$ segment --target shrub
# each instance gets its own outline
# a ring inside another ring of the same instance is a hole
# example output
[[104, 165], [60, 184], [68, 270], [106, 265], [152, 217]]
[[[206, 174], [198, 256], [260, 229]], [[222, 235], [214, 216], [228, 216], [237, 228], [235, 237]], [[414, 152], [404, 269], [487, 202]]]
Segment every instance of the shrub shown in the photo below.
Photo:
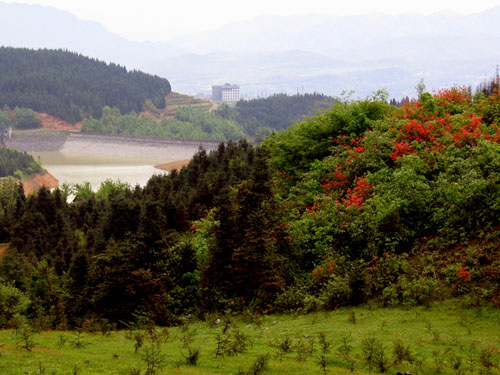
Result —
[[[311, 304], [306, 302], [309, 301], [312, 296], [308, 292], [306, 286], [296, 285], [297, 286], [292, 286], [283, 291], [281, 294], [279, 294], [275, 302], [276, 305], [279, 306], [282, 311], [296, 311], [303, 310], [310, 311], [311, 306], [307, 306], [307, 310], [305, 306]], [[314, 310], [315, 305], [311, 308]]]
[[187, 354], [182, 354], [185, 360], [185, 363], [188, 365], [192, 366], [196, 366], [198, 362], [200, 355], [200, 350], [196, 348], [197, 349], [194, 349], [190, 347], [188, 347], [188, 351]]
[[18, 318], [26, 312], [30, 303], [29, 298], [22, 292], [13, 285], [13, 283], [7, 283], [0, 279], [0, 327], [3, 328], [14, 318]]
[[435, 298], [438, 293], [435, 292], [438, 287], [438, 282], [436, 279], [427, 277], [417, 277], [411, 280], [403, 277], [395, 284], [384, 288], [382, 295], [383, 302], [387, 305], [394, 306], [401, 304], [408, 307], [412, 306], [421, 305], [428, 307]]
[[42, 122], [31, 109], [21, 108], [16, 107], [14, 111], [13, 119], [13, 123], [15, 128], [24, 130], [27, 129], [35, 129], [41, 127]]
[[330, 308], [339, 308], [337, 307], [348, 305], [351, 299], [352, 293], [348, 278], [340, 276], [335, 276], [326, 284], [320, 296], [320, 300], [322, 301], [324, 306]]

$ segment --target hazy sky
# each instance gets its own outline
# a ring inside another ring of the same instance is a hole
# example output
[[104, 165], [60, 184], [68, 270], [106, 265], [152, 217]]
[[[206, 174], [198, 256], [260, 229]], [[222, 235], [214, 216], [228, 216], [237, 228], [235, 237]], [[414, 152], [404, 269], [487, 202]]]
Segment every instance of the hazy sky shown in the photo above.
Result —
[[340, 1], [328, 0], [169, 0], [30, 0], [22, 1], [0, 0], [9, 3], [23, 3], [47, 5], [70, 12], [82, 19], [93, 20], [102, 24], [111, 31], [131, 40], [167, 40], [174, 36], [216, 28], [228, 23], [250, 19], [260, 15], [326, 14], [341, 15], [363, 14], [375, 11], [392, 14], [411, 12], [427, 14], [443, 10], [452, 10], [463, 14], [479, 12], [500, 5], [500, 0], [477, 0], [471, 1], [449, 0], [419, 0], [415, 1], [395, 0], [344, 0]]

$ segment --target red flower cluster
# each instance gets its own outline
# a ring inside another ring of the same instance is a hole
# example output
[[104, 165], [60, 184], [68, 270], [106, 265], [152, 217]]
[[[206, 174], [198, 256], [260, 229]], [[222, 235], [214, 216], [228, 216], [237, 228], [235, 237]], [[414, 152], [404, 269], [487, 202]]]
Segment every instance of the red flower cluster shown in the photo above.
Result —
[[398, 142], [394, 142], [393, 141], [394, 151], [390, 156], [391, 160], [395, 160], [405, 155], [407, 155], [416, 152], [416, 149], [412, 148], [408, 142], [409, 141], [402, 141]]
[[457, 145], [457, 147], [461, 147], [467, 144], [476, 145], [478, 139], [481, 138], [486, 139], [490, 141], [497, 142], [500, 140], [500, 129], [496, 126], [493, 127], [498, 131], [492, 135], [485, 133], [480, 127], [482, 117], [473, 115], [475, 114], [470, 114], [471, 118], [470, 122], [460, 127], [459, 132], [452, 135], [453, 140]]
[[332, 173], [332, 177], [331, 179], [327, 178], [323, 179], [324, 183], [320, 184], [321, 188], [327, 191], [328, 192], [332, 190], [336, 190], [340, 188], [344, 188], [345, 186], [346, 180], [346, 176], [340, 171], [340, 167], [341, 166], [337, 165], [336, 171]]
[[471, 279], [471, 277], [470, 272], [465, 268], [467, 267], [460, 267], [458, 273], [459, 278], [464, 281], [470, 281]]
[[356, 185], [353, 189], [348, 188], [346, 198], [343, 198], [342, 201], [347, 207], [353, 206], [360, 207], [368, 197], [371, 189], [373, 186], [368, 183], [366, 177], [362, 177], [364, 178], [359, 178], [355, 181]]
[[[410, 103], [402, 107], [401, 119], [406, 121], [398, 130], [397, 141], [393, 142], [394, 151], [390, 156], [392, 160], [416, 152], [421, 146], [431, 152], [440, 152], [450, 145], [450, 140], [459, 148], [469, 145], [476, 145], [479, 139], [484, 139], [493, 142], [500, 142], [500, 129], [495, 123], [487, 127], [482, 124], [482, 116], [478, 116], [471, 110], [462, 112], [464, 105], [472, 104], [470, 93], [464, 89], [454, 88], [440, 91], [433, 96], [438, 109], [434, 112], [426, 110], [419, 102]], [[453, 115], [458, 107], [460, 115]]]
[[469, 92], [465, 89], [455, 87], [450, 89], [444, 89], [440, 90], [434, 95], [436, 99], [443, 99], [437, 103], [442, 102], [456, 104], [464, 104], [471, 101], [471, 96]]

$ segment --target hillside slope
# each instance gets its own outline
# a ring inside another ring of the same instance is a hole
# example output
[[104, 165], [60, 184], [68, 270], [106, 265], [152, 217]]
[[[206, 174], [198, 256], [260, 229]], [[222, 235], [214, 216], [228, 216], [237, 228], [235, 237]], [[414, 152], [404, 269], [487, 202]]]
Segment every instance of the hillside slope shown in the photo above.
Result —
[[133, 111], [140, 112], [148, 99], [158, 108], [165, 107], [165, 97], [171, 90], [168, 80], [136, 71], [127, 71], [124, 67], [95, 60], [73, 53], [61, 50], [40, 50], [18, 49], [2, 47], [0, 51], [0, 106], [23, 107], [50, 114], [70, 122], [77, 122], [88, 116], [100, 117], [103, 106], [118, 107], [124, 114]]
[[[179, 324], [186, 315], [196, 316], [205, 312], [249, 311], [258, 314], [288, 311], [301, 312], [335, 309], [371, 301], [390, 306], [432, 305], [433, 301], [453, 298], [466, 305], [500, 305], [500, 267], [499, 256], [500, 230], [500, 96], [496, 87], [489, 93], [472, 94], [466, 89], [447, 89], [434, 95], [423, 93], [419, 100], [397, 108], [389, 105], [384, 97], [335, 104], [332, 108], [273, 135], [257, 148], [246, 142], [221, 144], [210, 153], [200, 150], [187, 165], [166, 175], [154, 175], [143, 188], [108, 182], [96, 194], [82, 186], [75, 186], [75, 201], [67, 203], [62, 190], [43, 190], [24, 201], [16, 193], [0, 196], [0, 204], [8, 208], [0, 214], [0, 242], [11, 244], [10, 256], [0, 266], [0, 278], [17, 284], [31, 300], [34, 313], [46, 318], [48, 327], [57, 327], [62, 321], [75, 326], [95, 315], [116, 323], [134, 321], [138, 310], [160, 324]], [[23, 283], [40, 277], [40, 268], [50, 277], [51, 293], [40, 294], [37, 284]]]

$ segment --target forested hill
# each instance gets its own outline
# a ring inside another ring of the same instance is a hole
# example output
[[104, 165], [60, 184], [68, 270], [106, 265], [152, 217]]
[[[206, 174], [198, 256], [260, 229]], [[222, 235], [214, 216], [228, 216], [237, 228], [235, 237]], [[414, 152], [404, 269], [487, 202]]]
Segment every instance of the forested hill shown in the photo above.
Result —
[[312, 94], [299, 94], [295, 95], [279, 94], [268, 97], [246, 101], [242, 100], [238, 102], [235, 108], [230, 108], [226, 106], [221, 107], [217, 112], [221, 117], [230, 120], [234, 120], [242, 126], [247, 134], [251, 137], [262, 135], [269, 134], [274, 130], [282, 130], [287, 128], [293, 123], [315, 114], [315, 111], [329, 108], [334, 102], [334, 98], [322, 94], [314, 93]]
[[41, 112], [45, 112], [70, 122], [76, 122], [87, 116], [100, 117], [103, 106], [118, 107], [122, 113], [141, 112], [146, 100], [150, 99], [157, 108], [165, 107], [165, 97], [171, 90], [170, 82], [166, 79], [136, 71], [127, 71], [125, 67], [88, 58], [78, 54], [61, 50], [35, 50], [0, 47], [0, 106], [25, 107]]

